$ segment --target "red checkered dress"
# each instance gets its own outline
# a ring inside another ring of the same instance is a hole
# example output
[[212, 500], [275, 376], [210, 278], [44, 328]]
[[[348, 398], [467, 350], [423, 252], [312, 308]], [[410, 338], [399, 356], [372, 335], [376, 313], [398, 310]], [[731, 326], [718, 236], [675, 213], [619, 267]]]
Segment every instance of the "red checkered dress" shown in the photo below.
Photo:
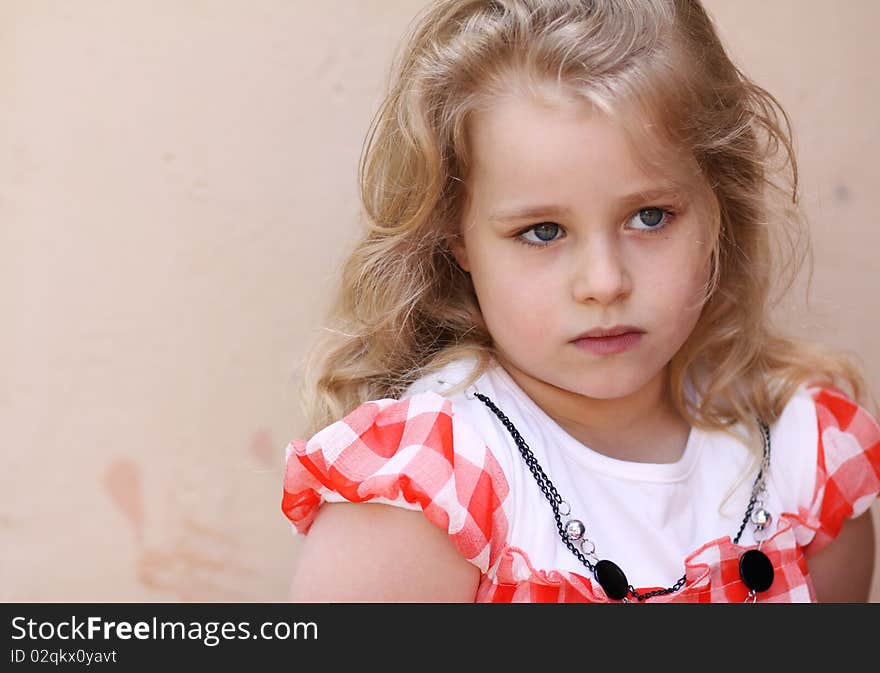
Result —
[[[282, 509], [300, 534], [306, 534], [322, 502], [332, 494], [335, 500], [384, 503], [423, 511], [428, 519], [447, 533], [460, 553], [482, 571], [476, 602], [609, 602], [602, 588], [589, 575], [532, 566], [525, 550], [507, 544], [509, 523], [503, 505], [510, 494], [508, 480], [491, 450], [457, 421], [449, 400], [430, 390], [398, 401], [387, 399], [366, 402], [339, 421], [327, 426], [308, 441], [293, 440], [288, 447]], [[769, 590], [760, 594], [761, 602], [800, 602], [816, 600], [805, 559], [837, 537], [845, 520], [863, 513], [880, 493], [880, 426], [868, 412], [834, 388], [809, 388], [815, 406], [819, 437], [815, 486], [811, 503], [798, 511], [781, 513], [777, 530], [761, 547], [775, 567], [775, 581]], [[649, 602], [742, 602], [748, 591], [739, 576], [738, 559], [748, 547], [735, 545], [728, 535], [708, 542], [684, 559], [686, 581], [681, 591], [653, 598]], [[454, 446], [453, 437], [469, 439]], [[640, 592], [662, 587], [637, 587]]]

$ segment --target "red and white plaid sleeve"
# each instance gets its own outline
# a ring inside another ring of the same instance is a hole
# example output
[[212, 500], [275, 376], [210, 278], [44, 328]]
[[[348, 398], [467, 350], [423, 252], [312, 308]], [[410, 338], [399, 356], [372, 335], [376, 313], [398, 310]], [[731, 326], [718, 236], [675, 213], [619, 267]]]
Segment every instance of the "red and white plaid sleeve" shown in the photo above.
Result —
[[324, 428], [307, 441], [295, 440], [288, 445], [282, 509], [300, 534], [306, 534], [321, 504], [326, 501], [375, 502], [422, 510], [430, 521], [447, 532], [461, 554], [485, 572], [504, 545], [507, 534], [507, 519], [502, 506], [508, 494], [508, 482], [498, 462], [471, 426], [455, 418], [451, 401], [429, 390], [401, 400], [384, 399], [365, 402], [342, 419]]
[[817, 474], [809, 518], [815, 528], [815, 536], [804, 549], [805, 555], [810, 556], [826, 546], [839, 534], [845, 519], [854, 518], [865, 512], [877, 498], [880, 491], [880, 425], [867, 411], [836, 388], [824, 387], [812, 390], [816, 406], [818, 429], [818, 449]]

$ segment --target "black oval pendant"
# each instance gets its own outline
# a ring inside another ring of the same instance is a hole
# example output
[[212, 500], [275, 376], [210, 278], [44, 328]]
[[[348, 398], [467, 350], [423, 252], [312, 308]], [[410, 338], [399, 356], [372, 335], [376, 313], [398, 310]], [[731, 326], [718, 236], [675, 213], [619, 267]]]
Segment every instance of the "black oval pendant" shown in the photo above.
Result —
[[596, 565], [594, 571], [595, 578], [602, 587], [609, 598], [616, 600], [620, 600], [627, 596], [629, 589], [627, 578], [621, 569], [613, 562], [606, 560], [601, 560]]
[[739, 568], [740, 575], [744, 583], [752, 590], [759, 592], [766, 591], [772, 585], [774, 578], [774, 571], [772, 563], [764, 553], [756, 549], [747, 551], [740, 557]]

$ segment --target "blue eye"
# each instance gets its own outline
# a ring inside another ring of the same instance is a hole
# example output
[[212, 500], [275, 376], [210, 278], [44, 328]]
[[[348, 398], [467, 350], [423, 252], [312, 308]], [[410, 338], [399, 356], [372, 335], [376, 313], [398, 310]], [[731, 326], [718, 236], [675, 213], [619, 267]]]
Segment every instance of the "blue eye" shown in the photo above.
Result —
[[[553, 241], [556, 235], [560, 230], [560, 225], [550, 222], [544, 222], [533, 226], [525, 230], [518, 235], [517, 240], [529, 245], [541, 247]], [[534, 233], [537, 238], [537, 241], [525, 238], [526, 234]]]
[[647, 227], [646, 229], [636, 229], [641, 231], [652, 232], [656, 230], [663, 229], [674, 216], [673, 211], [658, 207], [652, 207], [641, 209], [632, 216], [631, 220], [638, 220], [639, 223]]

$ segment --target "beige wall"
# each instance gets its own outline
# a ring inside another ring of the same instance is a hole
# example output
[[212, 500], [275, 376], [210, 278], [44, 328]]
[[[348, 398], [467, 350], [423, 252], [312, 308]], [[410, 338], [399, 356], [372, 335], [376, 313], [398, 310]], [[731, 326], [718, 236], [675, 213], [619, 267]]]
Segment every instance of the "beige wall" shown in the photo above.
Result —
[[[199, 0], [54, 3], [28, 0], [0, 2], [0, 223], [0, 425], [3, 443], [0, 476], [0, 601], [284, 601], [297, 547], [280, 510], [283, 448], [300, 426], [291, 386], [297, 362], [318, 327], [345, 244], [354, 237], [357, 214], [356, 164], [365, 130], [378, 103], [396, 41], [424, 0], [258, 0], [222, 3]], [[873, 193], [880, 177], [880, 97], [872, 68], [880, 59], [872, 28], [880, 23], [880, 4], [871, 1], [830, 3], [813, 0], [712, 0], [707, 3], [739, 63], [778, 96], [793, 116], [801, 161], [804, 199], [813, 223], [816, 252], [812, 313], [787, 307], [796, 329], [850, 349], [860, 357], [872, 386], [880, 392], [876, 252], [880, 239]]]

